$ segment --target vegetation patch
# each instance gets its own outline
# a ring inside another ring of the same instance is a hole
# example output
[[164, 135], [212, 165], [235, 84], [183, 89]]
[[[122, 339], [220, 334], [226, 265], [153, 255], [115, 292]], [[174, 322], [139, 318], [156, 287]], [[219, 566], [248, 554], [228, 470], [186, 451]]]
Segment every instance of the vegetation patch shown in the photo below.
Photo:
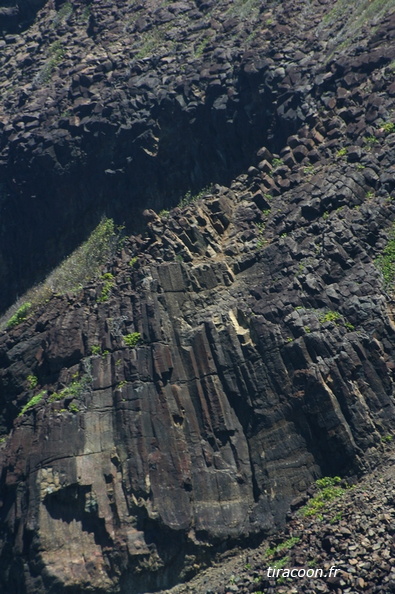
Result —
[[19, 417], [25, 414], [28, 410], [36, 405], [43, 400], [47, 392], [43, 390], [31, 398], [23, 407], [18, 415]]
[[27, 378], [28, 388], [32, 390], [33, 389], [37, 387], [38, 383], [38, 378], [34, 375], [28, 375]]
[[141, 334], [139, 332], [135, 332], [123, 336], [124, 343], [129, 347], [133, 348], [140, 342], [141, 338]]
[[393, 288], [395, 279], [395, 223], [394, 223], [389, 233], [389, 238], [388, 242], [381, 255], [375, 261], [376, 265], [382, 273], [384, 279], [384, 283], [387, 288]]
[[330, 311], [328, 312], [320, 315], [319, 318], [319, 322], [322, 324], [329, 322], [332, 322], [337, 323], [342, 317], [340, 313], [335, 311]]
[[89, 282], [97, 278], [102, 268], [115, 254], [120, 242], [121, 227], [116, 227], [113, 220], [104, 218], [94, 230], [86, 241], [59, 265], [47, 278], [43, 283], [28, 291], [23, 299], [14, 304], [6, 313], [0, 323], [0, 330], [12, 328], [25, 320], [30, 312], [49, 301], [54, 295], [62, 295], [79, 291]]
[[53, 21], [52, 26], [55, 28], [64, 21], [66, 20], [72, 15], [73, 11], [73, 6], [71, 2], [65, 2], [61, 7], [57, 13]]
[[74, 380], [70, 385], [63, 388], [60, 392], [56, 392], [52, 393], [48, 400], [51, 403], [67, 398], [79, 398], [85, 391], [91, 382], [91, 378], [87, 375], [83, 375], [79, 380]]
[[101, 276], [101, 280], [103, 281], [103, 285], [101, 291], [101, 292], [97, 300], [100, 303], [108, 301], [109, 297], [110, 297], [111, 291], [115, 283], [114, 276], [110, 273], [106, 273]]
[[179, 202], [177, 206], [180, 208], [182, 208], [188, 205], [201, 199], [205, 196], [211, 193], [211, 188], [212, 187], [208, 186], [198, 192], [198, 193], [194, 194], [190, 191], [187, 192], [184, 196]]
[[234, 0], [230, 3], [231, 5], [227, 12], [226, 11], [227, 16], [237, 17], [243, 19], [247, 18], [251, 20], [256, 19], [259, 14], [259, 10], [261, 5], [261, 0]]
[[305, 517], [316, 516], [322, 519], [322, 512], [326, 511], [327, 505], [332, 501], [342, 496], [347, 490], [340, 486], [341, 478], [337, 476], [334, 477], [325, 477], [316, 481], [316, 485], [318, 488], [318, 493], [308, 502], [306, 506], [301, 509], [301, 514]]
[[6, 325], [6, 329], [11, 329], [20, 324], [21, 322], [26, 320], [28, 313], [32, 306], [32, 302], [24, 302], [18, 309], [9, 319]]
[[265, 552], [265, 557], [271, 557], [279, 553], [280, 552], [291, 549], [292, 547], [300, 541], [300, 537], [292, 537], [282, 543], [279, 544], [272, 548], [268, 548]]

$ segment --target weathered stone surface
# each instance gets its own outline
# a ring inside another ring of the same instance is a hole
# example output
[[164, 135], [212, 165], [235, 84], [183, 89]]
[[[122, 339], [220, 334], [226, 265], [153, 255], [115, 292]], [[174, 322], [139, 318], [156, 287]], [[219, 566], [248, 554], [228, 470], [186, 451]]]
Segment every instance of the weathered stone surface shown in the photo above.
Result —
[[[72, 249], [106, 212], [135, 232], [104, 271], [115, 275], [109, 300], [100, 301], [101, 282], [89, 284], [78, 295], [52, 296], [25, 321], [0, 335], [0, 428], [5, 441], [0, 444], [0, 585], [6, 593], [83, 592], [135, 594], [166, 588], [194, 571], [217, 550], [273, 531], [283, 524], [290, 504], [320, 475], [359, 474], [375, 465], [394, 426], [394, 307], [375, 262], [386, 244], [388, 224], [394, 220], [394, 136], [391, 132], [393, 35], [385, 10], [376, 15], [375, 29], [350, 42], [347, 17], [336, 21], [327, 2], [305, 3], [292, 0], [245, 15], [223, 3], [176, 2], [161, 6], [149, 0], [133, 6], [110, 1], [62, 8], [45, 5], [36, 22], [24, 34], [5, 37], [1, 55], [0, 196], [2, 210], [0, 275], [3, 307]], [[186, 191], [199, 189], [211, 183], [203, 198], [159, 217], [156, 213], [177, 203]], [[330, 533], [319, 539], [324, 552], [341, 550]], [[346, 563], [344, 586], [363, 588]], [[42, 399], [19, 417], [23, 405], [42, 392]], [[142, 340], [128, 347], [123, 336], [138, 332]], [[386, 560], [389, 542], [378, 542]]]

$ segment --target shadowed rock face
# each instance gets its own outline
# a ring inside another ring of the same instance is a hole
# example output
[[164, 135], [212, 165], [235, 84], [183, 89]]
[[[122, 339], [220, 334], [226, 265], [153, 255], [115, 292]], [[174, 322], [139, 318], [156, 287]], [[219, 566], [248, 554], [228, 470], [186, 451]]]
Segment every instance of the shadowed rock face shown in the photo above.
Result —
[[0, 3], [0, 30], [6, 34], [12, 34], [28, 28], [33, 22], [38, 12], [45, 4], [45, 0], [18, 0], [2, 0]]
[[[166, 587], [196, 571], [216, 550], [270, 533], [283, 523], [290, 500], [319, 476], [362, 472], [380, 456], [382, 440], [394, 427], [394, 306], [375, 262], [387, 243], [389, 223], [394, 219], [394, 132], [390, 125], [394, 93], [392, 71], [394, 18], [379, 10], [371, 38], [369, 14], [355, 31], [355, 40], [336, 53], [348, 24], [341, 14], [342, 5], [297, 2], [269, 3], [249, 15], [227, 11], [226, 3], [108, 4], [75, 5], [71, 14], [45, 6], [36, 24], [5, 46], [4, 75], [19, 85], [8, 89], [3, 105], [2, 168], [2, 275], [10, 280], [3, 304], [67, 253], [106, 212], [145, 232], [130, 237], [104, 271], [114, 275], [109, 300], [102, 300], [104, 280], [89, 284], [77, 295], [53, 296], [18, 326], [0, 334], [0, 427], [4, 440], [0, 445], [0, 585], [14, 594], [83, 592], [136, 594]], [[203, 198], [160, 217], [147, 207], [171, 206], [187, 190], [210, 183], [214, 184]], [[41, 392], [38, 403], [19, 415], [23, 406]], [[137, 344], [129, 347], [123, 337], [135, 333]], [[26, 64], [22, 76], [16, 65]]]

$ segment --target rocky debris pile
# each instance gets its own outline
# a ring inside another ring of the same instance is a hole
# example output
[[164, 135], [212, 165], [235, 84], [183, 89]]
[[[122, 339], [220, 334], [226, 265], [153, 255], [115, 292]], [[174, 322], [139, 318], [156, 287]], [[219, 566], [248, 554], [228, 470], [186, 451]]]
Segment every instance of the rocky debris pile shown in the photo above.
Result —
[[[213, 567], [201, 573], [190, 582], [162, 592], [177, 594], [195, 593], [202, 594], [263, 593], [267, 594], [326, 593], [389, 593], [395, 591], [395, 576], [394, 565], [395, 559], [394, 536], [395, 526], [394, 487], [395, 475], [394, 466], [395, 458], [393, 448], [387, 449], [378, 467], [359, 482], [346, 489], [342, 495], [330, 502], [313, 516], [304, 517], [305, 505], [316, 492], [309, 489], [309, 494], [293, 502], [286, 528], [254, 549], [240, 550], [217, 560]], [[297, 570], [300, 577], [283, 577], [284, 568]], [[311, 577], [305, 577], [307, 571]]]

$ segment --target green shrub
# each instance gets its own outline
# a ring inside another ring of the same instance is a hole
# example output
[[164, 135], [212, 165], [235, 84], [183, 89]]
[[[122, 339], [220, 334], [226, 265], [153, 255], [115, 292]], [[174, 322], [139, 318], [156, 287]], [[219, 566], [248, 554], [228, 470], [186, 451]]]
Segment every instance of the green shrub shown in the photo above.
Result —
[[23, 407], [18, 415], [19, 417], [25, 414], [27, 410], [28, 410], [33, 407], [37, 404], [43, 399], [46, 394], [46, 390], [44, 390], [32, 397]]
[[8, 329], [14, 328], [16, 326], [21, 323], [21, 322], [26, 320], [27, 316], [27, 312], [31, 309], [32, 305], [32, 303], [30, 302], [26, 302], [20, 306], [18, 310], [14, 313], [8, 321], [6, 327]]
[[325, 511], [325, 509], [330, 502], [340, 497], [345, 493], [345, 489], [339, 485], [341, 478], [337, 476], [333, 477], [324, 477], [316, 481], [316, 485], [320, 491], [313, 497], [301, 511], [302, 515], [306, 517], [315, 516], [322, 517], [321, 512]]
[[377, 258], [375, 262], [376, 265], [382, 273], [384, 279], [384, 283], [387, 288], [392, 288], [394, 284], [395, 278], [395, 223], [393, 223], [392, 227], [389, 233], [389, 239], [387, 244], [383, 251], [382, 255]]
[[79, 398], [84, 392], [87, 388], [91, 380], [91, 379], [88, 375], [84, 375], [78, 380], [74, 380], [70, 385], [63, 388], [60, 392], [56, 392], [52, 393], [48, 400], [51, 403], [61, 400], [65, 398]]
[[275, 546], [276, 547], [266, 549], [265, 553], [265, 557], [270, 557], [282, 551], [291, 549], [292, 547], [300, 541], [300, 537], [292, 537], [287, 540]]
[[373, 135], [371, 135], [366, 137], [365, 136], [364, 142], [365, 140], [365, 145], [368, 147], [370, 147], [377, 143], [378, 143], [378, 139]]
[[388, 134], [395, 132], [395, 123], [391, 122], [384, 123], [382, 127], [385, 133]]
[[319, 322], [322, 324], [329, 322], [334, 322], [336, 323], [342, 317], [340, 313], [338, 312], [333, 311], [329, 311], [329, 312], [320, 315], [319, 318]]
[[393, 435], [388, 434], [384, 436], [381, 439], [382, 442], [384, 443], [388, 443], [392, 442], [393, 438]]
[[102, 302], [108, 301], [112, 289], [115, 283], [114, 276], [110, 273], [106, 273], [101, 276], [101, 280], [103, 281], [103, 285], [101, 291], [101, 292], [97, 300], [97, 301], [101, 303]]
[[30, 375], [27, 377], [27, 381], [29, 389], [34, 389], [38, 384], [38, 378], [34, 375]]
[[129, 334], [123, 336], [123, 340], [126, 345], [127, 346], [132, 348], [136, 346], [141, 339], [141, 335], [138, 331], [133, 333]]

